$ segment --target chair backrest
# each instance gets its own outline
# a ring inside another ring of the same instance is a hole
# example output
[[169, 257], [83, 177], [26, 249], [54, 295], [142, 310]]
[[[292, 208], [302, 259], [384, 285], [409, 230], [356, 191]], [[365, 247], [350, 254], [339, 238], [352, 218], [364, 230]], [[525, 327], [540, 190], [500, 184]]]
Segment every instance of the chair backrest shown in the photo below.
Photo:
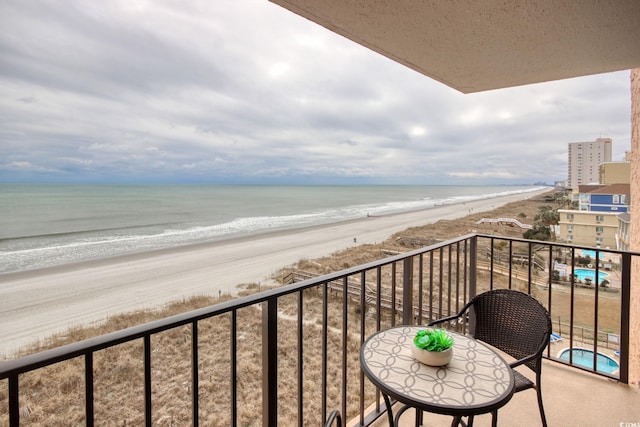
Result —
[[337, 427], [342, 427], [342, 418], [339, 411], [337, 410], [332, 410], [328, 417], [324, 427], [330, 427], [335, 423]]
[[535, 354], [539, 356], [525, 364], [537, 373], [539, 370], [542, 353], [548, 342], [552, 327], [549, 312], [533, 297], [525, 293], [507, 289], [490, 290], [477, 296], [470, 302], [475, 320], [475, 327], [472, 333], [475, 338], [483, 341], [503, 351], [516, 359], [521, 359]]

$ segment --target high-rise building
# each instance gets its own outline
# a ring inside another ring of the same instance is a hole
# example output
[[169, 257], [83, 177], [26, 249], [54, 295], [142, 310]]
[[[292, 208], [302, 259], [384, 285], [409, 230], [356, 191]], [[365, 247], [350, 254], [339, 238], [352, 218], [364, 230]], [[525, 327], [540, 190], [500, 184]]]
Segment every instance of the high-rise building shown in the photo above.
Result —
[[598, 138], [594, 141], [586, 142], [574, 142], [568, 144], [568, 185], [570, 188], [577, 189], [579, 185], [588, 184], [599, 183], [600, 171], [600, 164], [606, 162], [611, 162], [612, 152], [612, 140], [609, 138]]

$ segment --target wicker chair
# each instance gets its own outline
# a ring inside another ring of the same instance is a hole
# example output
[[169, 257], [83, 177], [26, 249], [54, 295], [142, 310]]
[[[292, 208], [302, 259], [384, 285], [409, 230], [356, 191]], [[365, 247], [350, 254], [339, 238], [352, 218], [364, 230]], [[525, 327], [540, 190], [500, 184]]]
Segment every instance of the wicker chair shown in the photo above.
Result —
[[342, 419], [340, 414], [338, 410], [333, 410], [329, 415], [325, 424], [324, 427], [330, 427], [334, 424], [334, 422], [337, 427], [342, 427]]
[[[552, 328], [551, 319], [548, 311], [535, 299], [528, 294], [513, 290], [505, 289], [487, 291], [475, 297], [462, 308], [458, 314], [431, 322], [429, 326], [459, 319], [468, 312], [471, 328], [470, 335], [477, 339], [487, 343], [513, 357], [517, 360], [509, 365], [513, 368], [523, 365], [531, 369], [535, 374], [535, 381], [532, 381], [514, 369], [515, 383], [515, 392], [531, 389], [535, 389], [537, 393], [538, 404], [543, 426], [547, 427], [540, 387], [542, 358], [543, 351], [548, 344]], [[493, 421], [495, 426], [497, 416], [497, 410], [493, 415]], [[460, 420], [454, 420], [455, 424]]]

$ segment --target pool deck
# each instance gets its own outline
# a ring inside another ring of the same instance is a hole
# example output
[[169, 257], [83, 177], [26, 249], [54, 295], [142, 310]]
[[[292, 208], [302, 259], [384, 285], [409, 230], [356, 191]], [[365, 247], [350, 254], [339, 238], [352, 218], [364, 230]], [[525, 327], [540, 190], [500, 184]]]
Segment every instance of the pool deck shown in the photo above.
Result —
[[[608, 270], [600, 269], [599, 273], [607, 275], [602, 278], [610, 282], [608, 286], [612, 289], [619, 291], [621, 287], [621, 275], [619, 271]], [[567, 266], [560, 264], [556, 264], [553, 269], [560, 271], [562, 276], [564, 280], [568, 281], [570, 277], [571, 273], [571, 268]], [[583, 270], [594, 271], [593, 276], [595, 279], [595, 269], [591, 269], [582, 267], [576, 267], [575, 270]], [[582, 281], [578, 281], [577, 285], [587, 288], [593, 288], [593, 286], [582, 285]], [[566, 284], [559, 284], [563, 286], [566, 286]]]
[[[640, 425], [640, 388], [623, 384], [548, 360], [544, 360], [542, 374], [542, 392], [545, 410], [549, 426], [605, 426], [617, 427], [621, 425]], [[516, 394], [508, 404], [499, 411], [498, 425], [506, 427], [537, 427], [541, 426], [535, 391], [527, 390]], [[443, 427], [451, 425], [451, 417], [425, 413], [424, 426]], [[483, 415], [475, 418], [474, 427], [491, 426], [491, 415]], [[413, 411], [409, 411], [401, 418], [400, 427], [414, 426]], [[383, 417], [372, 424], [377, 427], [386, 426], [386, 418]], [[357, 424], [357, 420], [350, 420], [346, 425], [351, 426]]]
[[[554, 342], [550, 342], [549, 347], [549, 353], [552, 358], [558, 358], [561, 352], [570, 348], [570, 343], [569, 339], [563, 339]], [[619, 363], [619, 359], [615, 352], [617, 347], [614, 349], [606, 347], [602, 342], [598, 347], [597, 352], [607, 356]], [[579, 348], [589, 350], [593, 350], [593, 343], [584, 343], [577, 339], [573, 339], [573, 348]]]

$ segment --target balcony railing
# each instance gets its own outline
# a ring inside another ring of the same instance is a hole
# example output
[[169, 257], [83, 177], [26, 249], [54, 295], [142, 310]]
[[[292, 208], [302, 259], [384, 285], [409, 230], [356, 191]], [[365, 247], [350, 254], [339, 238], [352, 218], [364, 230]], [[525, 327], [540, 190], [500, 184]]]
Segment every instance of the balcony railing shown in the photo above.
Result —
[[[0, 425], [21, 426], [45, 424], [50, 425], [257, 425], [321, 425], [331, 409], [339, 409], [344, 416], [367, 426], [385, 412], [375, 389], [361, 374], [358, 358], [360, 344], [375, 331], [397, 324], [422, 324], [458, 311], [473, 295], [494, 288], [515, 288], [533, 295], [549, 309], [554, 323], [554, 339], [545, 356], [550, 359], [628, 383], [629, 299], [632, 260], [640, 254], [510, 238], [473, 234], [322, 276], [312, 277], [292, 284], [2, 363], [0, 367]], [[560, 350], [579, 347], [590, 351], [588, 358], [570, 351], [560, 358]], [[620, 367], [612, 369], [599, 359], [598, 353], [607, 354]], [[46, 381], [56, 381], [56, 393], [42, 392]], [[127, 357], [112, 359], [114, 352]]]

